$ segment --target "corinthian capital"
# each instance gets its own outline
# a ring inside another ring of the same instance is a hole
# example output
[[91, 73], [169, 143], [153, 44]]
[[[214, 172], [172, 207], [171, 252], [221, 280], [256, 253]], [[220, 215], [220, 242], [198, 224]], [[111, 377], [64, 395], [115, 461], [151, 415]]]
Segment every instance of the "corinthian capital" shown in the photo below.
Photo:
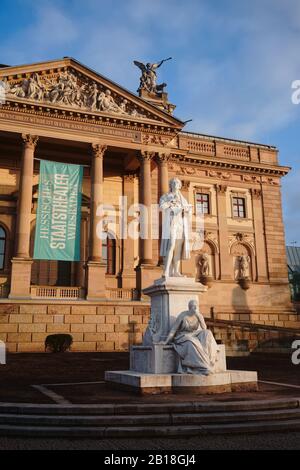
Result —
[[259, 199], [261, 198], [261, 194], [262, 194], [260, 189], [252, 188], [251, 190], [252, 198], [255, 199]]
[[95, 143], [93, 143], [92, 146], [92, 152], [94, 157], [99, 158], [103, 158], [103, 156], [107, 148], [107, 145]]
[[158, 154], [157, 152], [157, 162], [161, 164], [168, 163], [170, 161], [171, 157], [170, 153], [163, 153], [159, 152]]
[[39, 137], [34, 135], [28, 134], [22, 134], [22, 138], [25, 148], [28, 148], [35, 149], [36, 145], [38, 141]]
[[225, 185], [217, 184], [216, 187], [216, 192], [218, 193], [225, 194], [227, 190], [227, 186]]
[[142, 163], [146, 161], [152, 161], [156, 155], [155, 152], [145, 151], [141, 151], [138, 155], [138, 160]]

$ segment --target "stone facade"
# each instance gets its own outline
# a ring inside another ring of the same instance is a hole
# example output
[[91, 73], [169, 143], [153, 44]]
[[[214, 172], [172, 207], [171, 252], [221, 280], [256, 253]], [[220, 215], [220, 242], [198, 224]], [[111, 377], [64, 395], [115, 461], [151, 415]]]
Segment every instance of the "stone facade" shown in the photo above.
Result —
[[[127, 196], [127, 205], [142, 203], [148, 208], [158, 204], [159, 198], [168, 188], [168, 179], [177, 176], [183, 182], [182, 193], [193, 207], [194, 223], [200, 195], [205, 195], [208, 206], [204, 219], [203, 243], [193, 244], [192, 258], [182, 263], [183, 272], [210, 287], [200, 297], [200, 306], [206, 318], [211, 318], [220, 334], [230, 345], [229, 325], [236, 332], [238, 322], [276, 328], [277, 334], [284, 335], [284, 329], [299, 331], [300, 319], [290, 301], [281, 202], [280, 179], [290, 170], [278, 163], [278, 152], [275, 147], [184, 132], [182, 122], [152, 103], [140, 98], [92, 71], [73, 59], [66, 58], [59, 61], [0, 68], [0, 79], [5, 84], [6, 100], [0, 107], [0, 240], [0, 257], [3, 261], [0, 271], [0, 339], [6, 342], [10, 351], [43, 351], [47, 333], [71, 333], [74, 341], [72, 351], [125, 350], [129, 344], [139, 344], [149, 316], [149, 301], [141, 292], [161, 275], [158, 234], [161, 220], [153, 214], [147, 217], [153, 236], [139, 240], [120, 237], [120, 198]], [[81, 262], [68, 263], [32, 260], [39, 176], [39, 158], [85, 165], [84, 170], [81, 231]], [[103, 247], [96, 233], [98, 204], [108, 205], [105, 226], [111, 240]], [[200, 266], [205, 252], [208, 265], [204, 278]], [[247, 266], [241, 275], [240, 258], [247, 260]], [[135, 215], [132, 211], [128, 216], [128, 223], [134, 223]], [[249, 340], [253, 341], [254, 332], [249, 330]]]

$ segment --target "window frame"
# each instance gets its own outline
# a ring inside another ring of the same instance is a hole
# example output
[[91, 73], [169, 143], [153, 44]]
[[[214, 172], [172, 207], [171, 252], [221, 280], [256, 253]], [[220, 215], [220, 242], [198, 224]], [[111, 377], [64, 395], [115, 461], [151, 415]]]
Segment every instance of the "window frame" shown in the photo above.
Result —
[[[211, 195], [210, 191], [206, 188], [195, 188], [194, 194], [195, 214], [196, 215], [202, 215], [206, 216], [207, 215], [211, 215]], [[197, 195], [207, 196], [207, 208], [208, 208], [207, 212], [198, 212], [197, 209]]]
[[[232, 193], [231, 196], [231, 207], [232, 217], [233, 219], [244, 220], [248, 218], [247, 203], [247, 198], [246, 194], [242, 193]], [[244, 216], [236, 215], [234, 214], [235, 210], [234, 210], [236, 206], [235, 207], [234, 200], [237, 199], [242, 199], [243, 201]]]

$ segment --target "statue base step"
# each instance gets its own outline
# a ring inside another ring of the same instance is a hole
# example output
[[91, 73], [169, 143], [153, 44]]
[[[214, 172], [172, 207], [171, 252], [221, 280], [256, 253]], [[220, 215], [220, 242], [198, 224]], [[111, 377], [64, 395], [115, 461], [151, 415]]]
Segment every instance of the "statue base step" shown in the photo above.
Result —
[[140, 394], [182, 393], [197, 394], [213, 394], [240, 391], [257, 391], [257, 372], [251, 371], [245, 371], [229, 370], [221, 372], [217, 372], [208, 376], [192, 374], [150, 374], [133, 371], [107, 371], [105, 374], [105, 380], [108, 385], [119, 390], [124, 390], [133, 391]]

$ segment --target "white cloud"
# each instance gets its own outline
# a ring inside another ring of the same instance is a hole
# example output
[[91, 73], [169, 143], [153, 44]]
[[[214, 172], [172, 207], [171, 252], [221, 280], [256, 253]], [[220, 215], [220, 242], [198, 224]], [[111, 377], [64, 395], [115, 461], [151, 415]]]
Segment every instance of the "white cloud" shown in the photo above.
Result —
[[59, 58], [65, 54], [58, 54], [57, 50], [63, 50], [78, 37], [78, 32], [75, 23], [68, 15], [68, 13], [48, 2], [39, 2], [34, 8], [32, 23], [28, 26], [19, 30], [15, 35], [1, 42], [0, 49], [1, 61], [13, 65], [43, 60], [47, 60], [51, 58]]

